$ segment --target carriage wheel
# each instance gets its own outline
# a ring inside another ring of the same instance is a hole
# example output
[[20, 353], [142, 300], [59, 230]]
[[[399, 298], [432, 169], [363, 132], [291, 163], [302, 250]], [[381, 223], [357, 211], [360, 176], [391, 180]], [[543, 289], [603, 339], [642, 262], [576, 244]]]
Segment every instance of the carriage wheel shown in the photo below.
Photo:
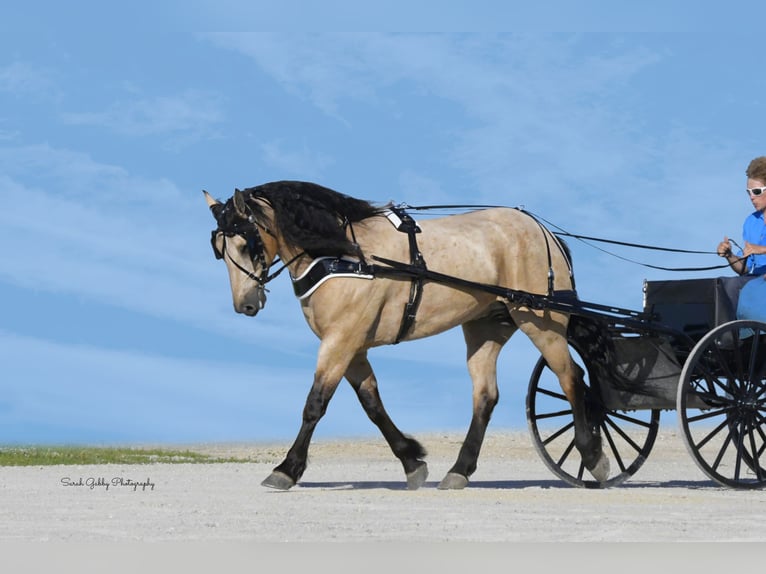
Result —
[[756, 321], [740, 320], [724, 324], [713, 329], [697, 343], [686, 362], [680, 377], [677, 399], [679, 421], [687, 449], [697, 465], [706, 475], [721, 485], [739, 489], [756, 489], [766, 487], [766, 324]]
[[593, 421], [600, 429], [604, 453], [609, 457], [612, 476], [602, 483], [592, 478], [582, 462], [579, 452], [575, 449], [573, 416], [571, 407], [560, 386], [558, 379], [541, 356], [531, 375], [527, 396], [527, 420], [535, 448], [547, 467], [562, 480], [573, 486], [589, 488], [604, 488], [619, 485], [637, 472], [648, 456], [658, 433], [660, 410], [625, 411], [611, 410], [603, 406], [597, 392], [591, 388], [589, 370], [582, 360], [579, 353], [570, 346], [572, 356], [584, 370], [590, 413]]

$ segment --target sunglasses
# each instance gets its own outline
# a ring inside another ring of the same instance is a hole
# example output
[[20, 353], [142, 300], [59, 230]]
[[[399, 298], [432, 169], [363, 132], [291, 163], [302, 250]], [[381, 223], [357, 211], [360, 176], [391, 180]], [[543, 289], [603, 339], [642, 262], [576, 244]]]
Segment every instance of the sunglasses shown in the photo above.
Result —
[[762, 187], [758, 188], [747, 188], [746, 191], [749, 195], [754, 196], [759, 196], [766, 192], [766, 187]]

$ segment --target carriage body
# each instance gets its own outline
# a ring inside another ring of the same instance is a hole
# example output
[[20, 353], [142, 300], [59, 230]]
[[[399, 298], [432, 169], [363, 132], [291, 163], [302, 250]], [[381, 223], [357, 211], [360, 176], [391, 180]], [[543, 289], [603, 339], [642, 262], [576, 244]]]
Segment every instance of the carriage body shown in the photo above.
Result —
[[733, 309], [725, 291], [722, 278], [651, 281], [645, 280], [643, 286], [643, 312], [652, 318], [644, 330], [624, 326], [613, 320], [573, 318], [570, 325], [569, 339], [591, 366], [592, 375], [598, 379], [598, 388], [605, 406], [614, 410], [653, 409], [675, 409], [677, 400], [677, 384], [685, 362], [694, 344], [716, 327], [734, 319]]

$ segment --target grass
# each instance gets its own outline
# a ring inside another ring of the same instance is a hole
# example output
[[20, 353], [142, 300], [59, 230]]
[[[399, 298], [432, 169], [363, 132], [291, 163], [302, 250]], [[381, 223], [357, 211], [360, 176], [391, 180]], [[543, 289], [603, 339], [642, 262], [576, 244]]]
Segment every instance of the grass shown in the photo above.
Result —
[[233, 462], [240, 463], [257, 462], [251, 458], [222, 457], [198, 453], [187, 450], [171, 450], [152, 448], [147, 449], [141, 448], [119, 447], [41, 446], [15, 447], [0, 447], [0, 466], [35, 466], [68, 465], [124, 464], [183, 463], [218, 463]]

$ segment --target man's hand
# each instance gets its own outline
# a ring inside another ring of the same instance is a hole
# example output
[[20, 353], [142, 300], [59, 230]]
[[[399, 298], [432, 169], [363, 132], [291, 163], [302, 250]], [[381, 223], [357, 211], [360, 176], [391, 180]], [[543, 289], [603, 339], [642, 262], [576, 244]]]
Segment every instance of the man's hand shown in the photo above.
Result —
[[745, 242], [745, 246], [743, 252], [743, 256], [746, 257], [756, 254], [761, 254], [766, 253], [766, 247], [762, 246], [763, 245], [752, 244], [748, 242]]
[[729, 238], [725, 236], [722, 242], [718, 244], [717, 252], [719, 256], [724, 257], [728, 257], [732, 254], [731, 245]]

